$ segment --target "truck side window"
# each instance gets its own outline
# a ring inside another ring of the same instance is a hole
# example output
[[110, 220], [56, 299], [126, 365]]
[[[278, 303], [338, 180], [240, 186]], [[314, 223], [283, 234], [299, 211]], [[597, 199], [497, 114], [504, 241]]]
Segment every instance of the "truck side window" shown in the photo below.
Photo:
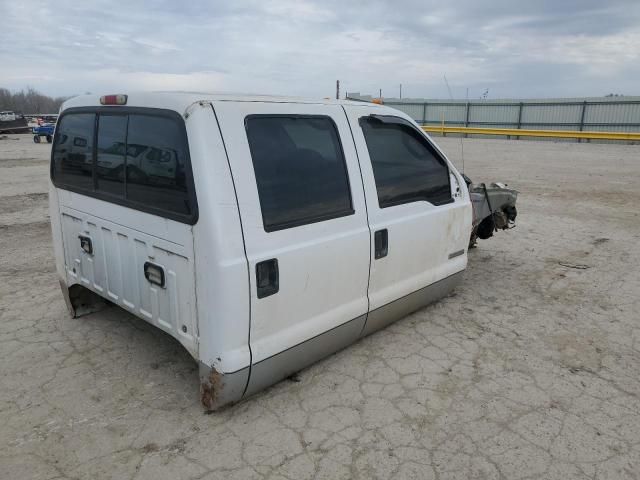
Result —
[[191, 213], [185, 170], [186, 159], [188, 155], [182, 132], [177, 122], [169, 118], [132, 114], [129, 117], [126, 164], [127, 186], [127, 199], [134, 202], [151, 204], [163, 209], [187, 215]]
[[100, 114], [98, 122], [97, 156], [96, 163], [97, 190], [112, 195], [123, 197], [125, 193], [124, 188], [125, 155], [127, 128], [127, 115], [118, 115]]
[[55, 139], [52, 152], [52, 172], [54, 172], [56, 184], [68, 186], [83, 190], [93, 191], [93, 144], [95, 120], [95, 113], [64, 116], [56, 128]]
[[418, 201], [427, 201], [436, 206], [452, 202], [448, 165], [423, 136], [411, 126], [393, 122], [384, 122], [372, 117], [362, 117], [360, 121], [372, 164], [378, 195], [378, 200], [380, 208]]
[[344, 155], [335, 123], [327, 116], [314, 116], [252, 115], [246, 118], [246, 128], [257, 185], [265, 231], [270, 232], [348, 215], [354, 213]]

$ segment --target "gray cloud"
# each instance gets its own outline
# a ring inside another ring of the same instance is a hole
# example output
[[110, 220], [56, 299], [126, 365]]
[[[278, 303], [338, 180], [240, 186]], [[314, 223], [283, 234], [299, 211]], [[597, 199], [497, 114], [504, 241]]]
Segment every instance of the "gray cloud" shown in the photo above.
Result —
[[467, 88], [473, 98], [489, 87], [491, 97], [600, 95], [612, 92], [638, 95], [637, 79], [640, 72], [640, 4], [636, 1], [542, 0], [537, 2], [497, 0], [490, 3], [465, 0], [454, 5], [428, 1], [397, 1], [280, 0], [156, 2], [152, 5], [120, 0], [81, 2], [62, 0], [57, 2], [0, 0], [4, 28], [0, 29], [0, 87], [21, 88], [28, 84], [52, 95], [68, 95], [87, 91], [104, 92], [138, 89], [171, 89], [211, 91], [235, 91], [317, 96], [331, 96], [337, 78], [347, 90], [394, 95], [402, 81], [405, 96], [447, 97], [448, 93], [442, 77], [446, 74], [455, 96], [464, 97]]

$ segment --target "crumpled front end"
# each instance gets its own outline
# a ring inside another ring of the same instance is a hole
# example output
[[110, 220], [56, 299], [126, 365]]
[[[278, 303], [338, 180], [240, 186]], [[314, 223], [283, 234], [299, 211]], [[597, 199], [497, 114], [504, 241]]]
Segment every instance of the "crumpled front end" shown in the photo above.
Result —
[[484, 183], [473, 184], [469, 178], [464, 176], [469, 192], [473, 208], [473, 214], [472, 229], [469, 246], [474, 247], [478, 239], [489, 239], [496, 231], [514, 228], [517, 215], [516, 203], [518, 195], [518, 191], [509, 188], [505, 183], [492, 183], [488, 185]]

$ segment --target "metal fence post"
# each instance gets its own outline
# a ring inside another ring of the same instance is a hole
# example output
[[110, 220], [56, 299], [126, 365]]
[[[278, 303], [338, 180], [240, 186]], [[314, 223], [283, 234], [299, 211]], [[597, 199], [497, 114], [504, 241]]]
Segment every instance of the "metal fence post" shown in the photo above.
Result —
[[[466, 106], [465, 119], [465, 128], [468, 128], [469, 122], [469, 118], [470, 104], [467, 100]], [[465, 133], [463, 138], [467, 138], [469, 134]]]
[[[522, 114], [523, 108], [523, 102], [520, 102], [519, 105], [518, 116], [517, 125], [517, 129], [521, 129]], [[518, 136], [516, 136], [516, 140], [518, 140], [521, 138]]]
[[427, 104], [425, 101], [423, 104], [423, 115], [422, 124], [425, 125], [426, 125], [426, 110]]
[[[583, 131], [584, 125], [585, 113], [586, 111], [587, 101], [583, 101], [580, 117], [579, 131]], [[583, 141], [581, 139], [577, 139], [579, 144]], [[587, 138], [587, 142], [588, 144], [588, 140]]]

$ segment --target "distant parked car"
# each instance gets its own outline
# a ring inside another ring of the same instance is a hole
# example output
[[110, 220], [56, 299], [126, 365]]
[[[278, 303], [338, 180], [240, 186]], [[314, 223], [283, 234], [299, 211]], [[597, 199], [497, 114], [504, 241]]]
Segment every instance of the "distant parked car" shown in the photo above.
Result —
[[16, 114], [12, 111], [4, 111], [0, 112], [0, 121], [4, 121], [7, 122], [11, 121], [15, 121], [17, 118]]

